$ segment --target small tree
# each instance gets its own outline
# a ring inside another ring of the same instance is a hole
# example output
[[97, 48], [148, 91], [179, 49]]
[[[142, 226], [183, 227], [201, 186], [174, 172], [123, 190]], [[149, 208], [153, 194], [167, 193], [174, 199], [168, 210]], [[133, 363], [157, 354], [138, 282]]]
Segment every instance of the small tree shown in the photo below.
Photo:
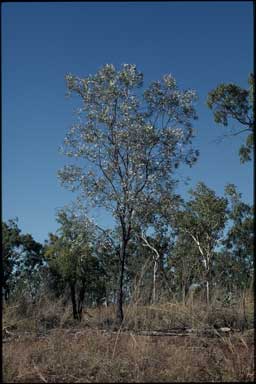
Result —
[[82, 316], [83, 304], [86, 292], [93, 291], [103, 286], [102, 278], [103, 272], [98, 260], [93, 253], [93, 243], [94, 237], [92, 224], [83, 214], [79, 217], [72, 209], [64, 208], [58, 212], [57, 220], [60, 224], [59, 232], [59, 236], [50, 234], [50, 240], [47, 246], [45, 253], [50, 269], [56, 272], [70, 288], [70, 293], [72, 304], [74, 319], [82, 320]]
[[21, 243], [20, 238], [20, 234], [21, 230], [19, 229], [16, 221], [10, 219], [8, 223], [2, 223], [2, 250], [3, 264], [2, 285], [4, 292], [5, 301], [8, 301], [9, 295], [14, 283], [14, 272], [18, 262], [19, 254], [17, 249]]
[[2, 233], [3, 239], [2, 243], [3, 249], [3, 284], [5, 300], [8, 301], [11, 292], [15, 292], [15, 287], [19, 292], [21, 286], [25, 287], [29, 294], [34, 298], [40, 282], [38, 271], [43, 264], [43, 247], [41, 243], [36, 242], [30, 234], [22, 234], [20, 228], [18, 227], [17, 220], [10, 220], [6, 223], [2, 222]]
[[178, 208], [180, 201], [180, 196], [174, 193], [174, 190], [176, 183], [173, 183], [173, 186], [169, 185], [169, 190], [162, 190], [152, 196], [148, 204], [146, 213], [142, 206], [138, 218], [138, 224], [137, 228], [139, 228], [138, 235], [138, 240], [142, 243], [142, 247], [146, 247], [151, 255], [153, 263], [153, 279], [152, 300], [153, 304], [164, 290], [164, 292], [172, 293], [170, 286], [170, 281], [167, 276], [166, 270], [167, 260], [173, 245], [174, 235], [173, 231], [170, 225], [169, 217], [173, 215]]
[[[97, 235], [94, 248], [95, 254], [104, 272], [103, 276], [104, 284], [104, 295], [100, 297], [96, 300], [99, 304], [105, 302], [106, 305], [108, 305], [115, 302], [116, 298], [116, 279], [118, 272], [119, 250], [115, 240], [115, 231], [101, 230]], [[96, 226], [96, 230], [100, 228]]]
[[254, 228], [253, 207], [245, 203], [241, 200], [241, 196], [234, 184], [228, 184], [225, 189], [225, 192], [229, 202], [229, 218], [231, 225], [227, 232], [227, 233], [223, 242], [224, 248], [223, 250], [229, 265], [229, 275], [232, 281], [232, 285], [235, 285], [240, 288], [248, 287], [252, 281], [253, 271], [253, 258], [254, 236]]
[[189, 147], [186, 151], [186, 146], [191, 144], [192, 132], [191, 120], [196, 118], [193, 102], [195, 98], [195, 92], [190, 90], [182, 91], [178, 90], [175, 79], [170, 75], [164, 76], [162, 80], [153, 82], [140, 96], [138, 90], [143, 84], [143, 74], [138, 72], [135, 65], [124, 64], [119, 72], [113, 65], [106, 65], [95, 74], [85, 78], [81, 78], [71, 75], [66, 76], [68, 90], [81, 98], [82, 107], [79, 111], [80, 121], [72, 127], [64, 142], [64, 154], [82, 160], [80, 164], [66, 166], [59, 174], [62, 183], [74, 190], [79, 189], [84, 197], [94, 205], [103, 207], [110, 211], [120, 227], [119, 275], [117, 305], [117, 320], [120, 324], [123, 319], [123, 285], [125, 265], [127, 260], [127, 246], [131, 237], [137, 210], [142, 205], [146, 207], [148, 198], [159, 188], [163, 189], [168, 188], [174, 169], [183, 161], [191, 165], [195, 161], [198, 154]]
[[174, 221], [177, 231], [188, 235], [197, 247], [200, 255], [200, 259], [206, 290], [206, 298], [207, 304], [209, 304], [210, 296], [210, 289], [211, 275], [213, 266], [214, 250], [220, 240], [227, 218], [227, 200], [224, 198], [216, 196], [215, 192], [209, 188], [203, 183], [198, 183], [195, 189], [190, 191], [192, 198], [184, 205], [184, 209], [177, 213]]
[[227, 126], [230, 118], [235, 120], [239, 124], [240, 128], [231, 131], [229, 135], [234, 136], [244, 133], [249, 132], [247, 136], [245, 144], [240, 147], [239, 155], [242, 163], [251, 160], [251, 154], [253, 150], [254, 136], [254, 112], [253, 108], [254, 92], [254, 76], [252, 73], [249, 77], [249, 89], [247, 90], [240, 87], [234, 84], [221, 84], [218, 86], [208, 94], [207, 103], [210, 109], [212, 109], [214, 113], [214, 118], [216, 122]]
[[202, 269], [199, 261], [201, 256], [196, 243], [191, 240], [191, 236], [187, 233], [181, 230], [176, 238], [174, 246], [170, 253], [168, 260], [168, 267], [169, 271], [172, 275], [174, 289], [182, 297], [183, 303], [185, 303], [187, 295], [189, 292], [189, 288], [192, 284], [200, 282], [202, 275]]

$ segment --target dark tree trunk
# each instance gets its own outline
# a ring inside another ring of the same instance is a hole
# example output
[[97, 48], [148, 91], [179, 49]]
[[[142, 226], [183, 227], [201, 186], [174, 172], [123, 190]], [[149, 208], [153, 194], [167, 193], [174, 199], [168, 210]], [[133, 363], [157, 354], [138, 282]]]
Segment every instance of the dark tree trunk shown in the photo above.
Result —
[[85, 293], [85, 283], [83, 282], [79, 292], [78, 303], [78, 318], [80, 322], [82, 320], [82, 316], [83, 304]]
[[126, 255], [126, 252], [127, 240], [123, 239], [122, 246], [120, 253], [119, 274], [119, 281], [117, 295], [117, 311], [116, 316], [117, 324], [120, 326], [123, 320], [123, 287], [124, 271]]
[[186, 288], [185, 284], [182, 284], [182, 301], [184, 305], [186, 302]]
[[10, 290], [8, 286], [6, 284], [4, 287], [4, 292], [5, 302], [8, 303], [9, 299]]
[[73, 317], [74, 319], [78, 319], [78, 313], [77, 309], [76, 298], [75, 285], [74, 283], [70, 283], [71, 298], [73, 311]]

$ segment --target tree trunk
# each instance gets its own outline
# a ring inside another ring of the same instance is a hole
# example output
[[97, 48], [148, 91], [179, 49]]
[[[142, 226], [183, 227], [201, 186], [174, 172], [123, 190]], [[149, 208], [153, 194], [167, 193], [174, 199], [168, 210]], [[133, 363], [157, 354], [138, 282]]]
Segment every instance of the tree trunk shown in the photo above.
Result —
[[77, 309], [76, 298], [75, 285], [74, 283], [70, 283], [71, 298], [72, 302], [73, 313], [73, 317], [74, 319], [78, 319], [78, 314]]
[[157, 265], [157, 260], [154, 260], [153, 276], [153, 290], [152, 301], [154, 305], [156, 302], [156, 278], [158, 263]]
[[82, 320], [82, 316], [83, 304], [85, 293], [85, 283], [83, 282], [79, 292], [78, 303], [78, 318], [80, 322]]
[[211, 279], [210, 272], [210, 267], [208, 264], [207, 268], [206, 275], [206, 303], [208, 307], [210, 303], [210, 283]]
[[186, 289], [185, 284], [182, 284], [182, 300], [184, 306], [186, 302]]
[[207, 278], [206, 283], [206, 300], [207, 306], [209, 306], [210, 300], [209, 293], [210, 295], [209, 290], [209, 282]]
[[9, 295], [10, 291], [8, 286], [6, 285], [4, 288], [4, 294], [5, 302], [8, 303], [9, 299]]
[[123, 320], [123, 287], [124, 271], [126, 252], [127, 240], [123, 239], [122, 244], [122, 246], [120, 254], [120, 262], [119, 267], [120, 265], [119, 274], [119, 280], [117, 296], [117, 305], [116, 320], [118, 325], [122, 325], [121, 324]]

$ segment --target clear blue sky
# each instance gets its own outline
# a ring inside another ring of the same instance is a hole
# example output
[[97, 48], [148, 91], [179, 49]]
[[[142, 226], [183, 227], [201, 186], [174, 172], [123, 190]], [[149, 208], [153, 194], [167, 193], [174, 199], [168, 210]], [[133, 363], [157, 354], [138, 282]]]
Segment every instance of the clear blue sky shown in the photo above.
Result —
[[[60, 186], [57, 179], [57, 171], [68, 161], [57, 152], [66, 132], [75, 119], [74, 110], [77, 105], [70, 99], [65, 98], [66, 91], [64, 77], [67, 72], [81, 76], [93, 73], [104, 64], [111, 63], [117, 66], [123, 63], [135, 63], [144, 74], [146, 83], [159, 79], [164, 73], [172, 73], [181, 87], [197, 89], [199, 97], [197, 108], [199, 119], [194, 125], [198, 134], [194, 142], [200, 151], [199, 162], [192, 168], [184, 167], [177, 173], [181, 179], [190, 176], [192, 188], [200, 179], [222, 196], [226, 182], [236, 183], [246, 202], [253, 203], [253, 179], [252, 162], [241, 166], [237, 152], [244, 138], [238, 136], [217, 144], [214, 140], [225, 132], [224, 128], [215, 124], [211, 113], [205, 105], [206, 94], [221, 82], [234, 82], [246, 88], [248, 74], [253, 70], [253, 2], [157, 2], [86, 3], [6, 3], [2, 5], [2, 109], [3, 167], [2, 171], [3, 195], [3, 220], [18, 217], [22, 231], [31, 233], [36, 240], [44, 242], [49, 232], [56, 230], [55, 209], [73, 201], [74, 195]], [[94, 218], [107, 225], [111, 222], [99, 210]], [[189, 187], [181, 184], [179, 191], [184, 195]]]

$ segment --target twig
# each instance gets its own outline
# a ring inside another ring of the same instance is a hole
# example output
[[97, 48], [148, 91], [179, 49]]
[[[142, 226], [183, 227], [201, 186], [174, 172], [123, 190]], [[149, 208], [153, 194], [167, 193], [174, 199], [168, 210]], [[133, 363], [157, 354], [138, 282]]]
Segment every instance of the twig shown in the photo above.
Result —
[[43, 382], [47, 383], [47, 381], [40, 371], [38, 367], [35, 365], [34, 364], [34, 369], [37, 371], [38, 375], [39, 376], [42, 381], [43, 379]]
[[113, 351], [112, 355], [112, 359], [114, 359], [114, 357], [116, 349], [118, 339], [121, 331], [122, 325], [123, 324], [121, 324], [117, 333], [117, 336], [115, 342]]

